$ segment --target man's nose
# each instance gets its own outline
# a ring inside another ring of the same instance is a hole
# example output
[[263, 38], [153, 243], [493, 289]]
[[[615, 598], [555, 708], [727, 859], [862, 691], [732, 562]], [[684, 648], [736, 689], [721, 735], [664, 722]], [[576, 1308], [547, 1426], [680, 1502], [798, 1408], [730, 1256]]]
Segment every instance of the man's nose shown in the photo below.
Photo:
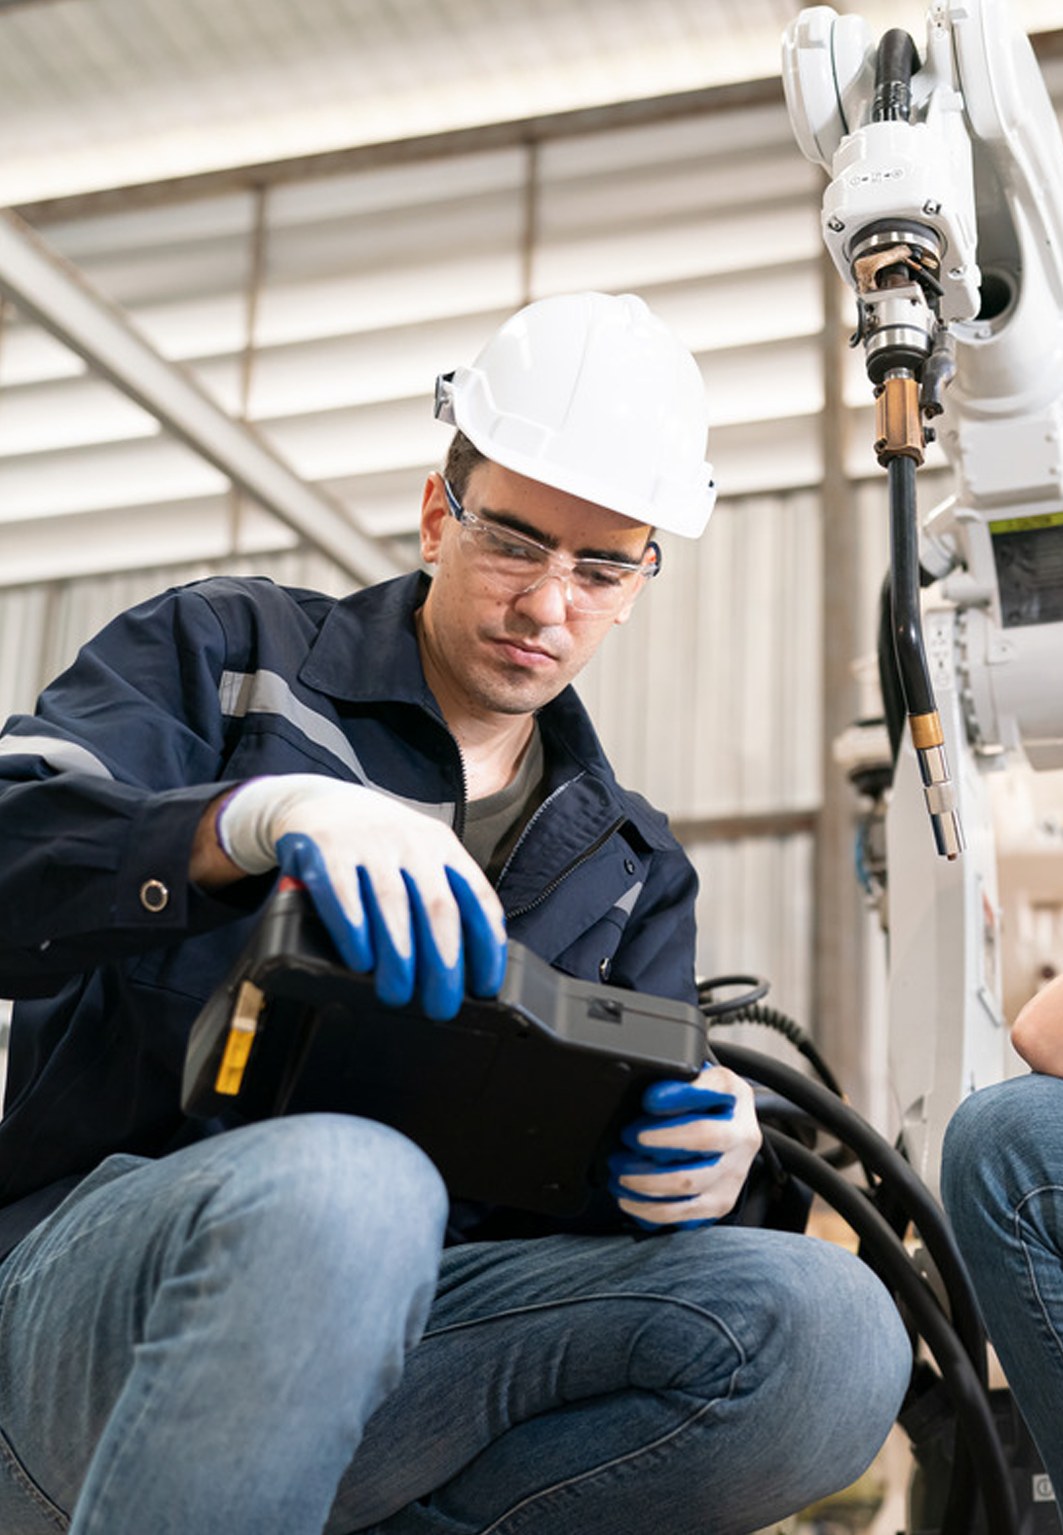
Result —
[[570, 578], [567, 572], [554, 569], [545, 571], [536, 582], [517, 595], [514, 600], [520, 604], [522, 610], [534, 617], [541, 627], [564, 624], [568, 615], [568, 583]]

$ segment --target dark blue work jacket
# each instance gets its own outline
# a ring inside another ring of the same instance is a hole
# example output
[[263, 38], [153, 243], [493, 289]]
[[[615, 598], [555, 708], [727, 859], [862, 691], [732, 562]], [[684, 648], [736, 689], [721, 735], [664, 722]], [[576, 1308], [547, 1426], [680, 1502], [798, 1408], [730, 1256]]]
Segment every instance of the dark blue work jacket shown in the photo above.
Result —
[[[312, 771], [383, 789], [463, 830], [465, 806], [462, 758], [423, 676], [413, 621], [428, 581], [415, 574], [337, 600], [255, 579], [215, 579], [163, 594], [113, 621], [42, 695], [36, 714], [10, 720], [0, 740], [0, 995], [15, 998], [5, 1109], [0, 1124], [0, 1257], [84, 1175], [114, 1151], [160, 1156], [204, 1132], [180, 1113], [179, 1085], [186, 1038], [201, 1005], [231, 967], [273, 884], [271, 877], [244, 881], [214, 896], [190, 885], [187, 873], [193, 834], [204, 809], [222, 787], [257, 775]], [[510, 933], [565, 973], [694, 1001], [694, 871], [658, 811], [618, 785], [582, 706], [568, 688], [539, 713], [547, 773], [546, 796], [497, 881]]]

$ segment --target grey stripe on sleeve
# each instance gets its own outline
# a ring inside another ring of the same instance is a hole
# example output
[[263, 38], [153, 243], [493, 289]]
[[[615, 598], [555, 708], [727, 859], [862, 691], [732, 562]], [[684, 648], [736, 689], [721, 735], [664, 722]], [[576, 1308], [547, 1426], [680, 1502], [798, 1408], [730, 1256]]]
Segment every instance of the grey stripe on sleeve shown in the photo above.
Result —
[[643, 881], [638, 881], [615, 903], [615, 907], [623, 911], [627, 917], [632, 912], [643, 887]]
[[8, 758], [31, 757], [42, 761], [56, 772], [78, 772], [111, 780], [113, 775], [100, 759], [83, 746], [60, 738], [43, 735], [27, 735], [11, 734], [0, 739], [0, 756]]
[[262, 670], [255, 673], [223, 672], [219, 686], [219, 697], [222, 714], [236, 719], [254, 715], [271, 715], [287, 720], [309, 740], [323, 748], [350, 770], [364, 783], [368, 781], [357, 756], [343, 732], [332, 722], [299, 700], [283, 677], [271, 671]]
[[311, 742], [323, 748], [354, 775], [357, 781], [448, 825], [452, 824], [455, 808], [453, 803], [433, 803], [409, 799], [393, 794], [387, 787], [375, 783], [366, 771], [347, 737], [335, 723], [298, 699], [285, 679], [279, 674], [266, 670], [253, 673], [223, 672], [219, 684], [219, 700], [223, 715], [234, 718], [244, 718], [250, 715], [267, 715], [285, 719]]

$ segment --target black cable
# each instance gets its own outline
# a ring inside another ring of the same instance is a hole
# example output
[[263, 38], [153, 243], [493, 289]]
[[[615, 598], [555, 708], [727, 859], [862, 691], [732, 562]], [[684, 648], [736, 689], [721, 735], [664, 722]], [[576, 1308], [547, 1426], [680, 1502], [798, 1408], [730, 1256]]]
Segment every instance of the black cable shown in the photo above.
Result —
[[[880, 589], [876, 643], [879, 682], [883, 705], [883, 712], [890, 744], [892, 764], [895, 768], [905, 728], [905, 710], [904, 695], [898, 667], [894, 638], [891, 586], [891, 576], [887, 572]], [[935, 577], [920, 565], [919, 579], [921, 588], [932, 585]]]
[[987, 1377], [985, 1334], [969, 1276], [943, 1211], [906, 1160], [843, 1100], [792, 1068], [768, 1056], [735, 1044], [714, 1045], [714, 1053], [721, 1062], [741, 1075], [770, 1088], [798, 1106], [856, 1152], [864, 1166], [871, 1170], [898, 1198], [917, 1227], [949, 1297], [953, 1325], [983, 1385]]
[[[809, 1035], [797, 1022], [773, 1007], [759, 1005], [770, 990], [770, 983], [759, 975], [729, 974], [700, 981], [697, 988], [699, 1008], [712, 1027], [748, 1022], [764, 1025], [782, 1034], [804, 1055], [825, 1085], [840, 1097], [844, 1096], [840, 1085]], [[720, 989], [742, 986], [747, 989], [734, 998], [716, 1000], [715, 995]]]
[[876, 74], [872, 110], [872, 121], [909, 121], [911, 109], [911, 76], [919, 67], [919, 57], [911, 35], [900, 29], [891, 29], [884, 34], [879, 44], [876, 59]]
[[812, 1151], [784, 1134], [766, 1127], [765, 1132], [780, 1163], [801, 1182], [820, 1195], [847, 1221], [873, 1258], [871, 1266], [905, 1304], [939, 1369], [966, 1440], [966, 1456], [955, 1455], [941, 1535], [970, 1535], [974, 1486], [979, 1487], [988, 1527], [996, 1535], [1019, 1535], [1018, 1512], [1008, 1469], [985, 1388], [968, 1353], [926, 1281], [918, 1273], [898, 1236], [870, 1201]]
[[[770, 983], [761, 977], [742, 973], [734, 973], [699, 981], [697, 988], [698, 1004], [704, 1016], [711, 1021], [724, 1021], [727, 1015], [758, 1002], [770, 991]], [[738, 996], [714, 1000], [714, 994], [723, 988], [745, 987]]]
[[915, 460], [907, 455], [895, 455], [887, 464], [890, 510], [893, 642], [907, 713], [916, 716], [936, 713], [936, 704], [930, 679], [922, 633]]
[[758, 1004], [742, 1006], [734, 1015], [718, 1020], [716, 1026], [721, 1026], [749, 1022], [765, 1026], [781, 1034], [807, 1059], [826, 1088], [840, 1098], [844, 1098], [843, 1090], [827, 1063], [806, 1031], [792, 1019], [777, 1009]]
[[905, 729], [905, 710], [903, 690], [899, 673], [893, 636], [894, 630], [892, 609], [891, 578], [889, 574], [883, 580], [879, 602], [877, 638], [878, 673], [884, 713], [890, 744], [892, 765], [895, 769]]

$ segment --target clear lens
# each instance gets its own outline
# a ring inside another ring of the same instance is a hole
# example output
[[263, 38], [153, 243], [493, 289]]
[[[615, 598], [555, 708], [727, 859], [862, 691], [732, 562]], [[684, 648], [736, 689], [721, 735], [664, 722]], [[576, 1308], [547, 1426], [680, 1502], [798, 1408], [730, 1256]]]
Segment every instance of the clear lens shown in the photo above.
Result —
[[606, 561], [590, 560], [571, 562], [562, 559], [534, 541], [502, 527], [488, 524], [466, 514], [460, 525], [464, 553], [492, 584], [514, 596], [534, 589], [547, 579], [553, 578], [562, 581], [568, 605], [575, 611], [592, 614], [606, 614], [618, 611], [633, 594], [639, 581], [652, 572], [652, 565], [640, 570]]

